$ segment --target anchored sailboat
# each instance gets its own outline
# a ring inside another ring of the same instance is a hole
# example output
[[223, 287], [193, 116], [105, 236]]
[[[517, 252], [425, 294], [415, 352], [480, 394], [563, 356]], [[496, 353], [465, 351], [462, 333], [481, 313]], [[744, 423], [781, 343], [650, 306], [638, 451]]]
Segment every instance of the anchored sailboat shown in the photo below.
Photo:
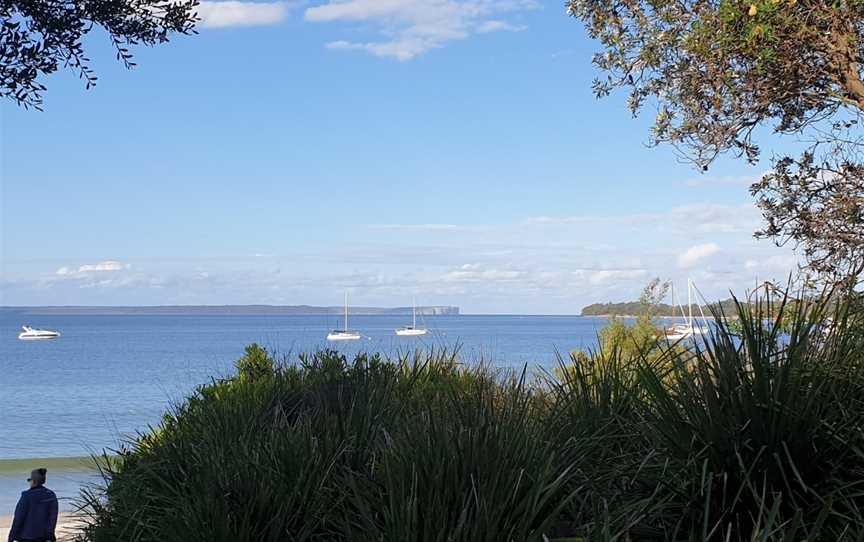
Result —
[[345, 295], [344, 318], [344, 328], [340, 330], [332, 330], [327, 336], [327, 341], [344, 341], [359, 340], [361, 337], [360, 333], [349, 329], [348, 314], [348, 294], [346, 291]]
[[403, 336], [421, 336], [426, 334], [427, 330], [425, 327], [421, 328], [417, 328], [416, 315], [416, 301], [414, 301], [412, 305], [412, 315], [413, 317], [411, 326], [406, 326], [399, 328], [395, 331], [396, 335]]
[[[705, 334], [705, 329], [698, 326], [694, 326], [694, 320], [692, 308], [692, 294], [693, 286], [692, 282], [689, 278], [687, 282], [688, 290], [688, 309], [686, 315], [679, 303], [678, 305], [681, 310], [682, 316], [686, 322], [682, 324], [675, 324], [663, 330], [667, 339], [671, 341], [677, 341], [687, 338], [694, 338]], [[674, 291], [673, 289], [672, 296], [673, 305], [675, 304]], [[704, 313], [702, 316], [704, 321]], [[700, 312], [702, 310], [700, 305]]]

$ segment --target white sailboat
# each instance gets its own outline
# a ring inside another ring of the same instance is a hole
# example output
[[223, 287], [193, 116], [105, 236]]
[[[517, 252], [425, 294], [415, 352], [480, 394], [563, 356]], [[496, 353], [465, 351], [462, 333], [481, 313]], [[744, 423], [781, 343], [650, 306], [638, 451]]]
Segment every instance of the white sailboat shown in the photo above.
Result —
[[327, 336], [327, 341], [346, 341], [359, 340], [361, 337], [360, 333], [349, 329], [348, 318], [348, 294], [346, 291], [345, 296], [344, 319], [344, 328], [340, 330], [332, 330]]
[[[679, 304], [685, 323], [675, 324], [663, 330], [667, 339], [674, 342], [687, 338], [694, 338], [705, 334], [705, 329], [698, 326], [694, 326], [694, 320], [692, 310], [692, 292], [693, 288], [692, 281], [688, 278], [688, 310], [686, 316], [683, 309]], [[674, 293], [673, 289], [673, 304], [675, 304]]]
[[427, 334], [427, 330], [425, 327], [421, 328], [417, 328], [416, 315], [416, 300], [412, 304], [412, 325], [399, 328], [395, 331], [396, 335], [401, 336], [421, 336]]
[[60, 338], [60, 333], [55, 331], [45, 330], [32, 328], [28, 326], [22, 326], [22, 331], [18, 336], [18, 340], [45, 340]]

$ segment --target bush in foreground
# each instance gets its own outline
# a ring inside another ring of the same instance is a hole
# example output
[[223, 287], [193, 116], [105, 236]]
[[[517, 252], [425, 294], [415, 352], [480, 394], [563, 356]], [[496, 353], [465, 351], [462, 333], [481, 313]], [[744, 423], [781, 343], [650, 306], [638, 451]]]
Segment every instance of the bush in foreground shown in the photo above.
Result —
[[[360, 355], [351, 362], [333, 351], [323, 351], [269, 372], [255, 369], [232, 379], [203, 387], [183, 405], [168, 414], [159, 428], [137, 439], [105, 473], [108, 484], [103, 493], [88, 492], [89, 540], [183, 541], [382, 540], [534, 540], [550, 529], [573, 495], [573, 472], [541, 422], [541, 405], [523, 379], [484, 368], [466, 369], [444, 351], [384, 362], [377, 356]], [[266, 366], [253, 346], [246, 353], [258, 360], [252, 367]]]
[[779, 322], [765, 324], [763, 315], [779, 313], [773, 307], [738, 306], [739, 326], [733, 334], [722, 318], [707, 342], [696, 349], [658, 342], [648, 351], [615, 347], [564, 362], [557, 374], [531, 379], [522, 374], [460, 365], [454, 353], [427, 352], [390, 360], [363, 354], [350, 361], [330, 350], [279, 364], [254, 345], [238, 363], [239, 376], [205, 386], [166, 416], [160, 426], [138, 438], [104, 469], [105, 485], [84, 494], [88, 541], [299, 541], [303, 540], [430, 541], [612, 540], [861, 540], [864, 533], [864, 327], [845, 303], [825, 302], [802, 305], [781, 334]]

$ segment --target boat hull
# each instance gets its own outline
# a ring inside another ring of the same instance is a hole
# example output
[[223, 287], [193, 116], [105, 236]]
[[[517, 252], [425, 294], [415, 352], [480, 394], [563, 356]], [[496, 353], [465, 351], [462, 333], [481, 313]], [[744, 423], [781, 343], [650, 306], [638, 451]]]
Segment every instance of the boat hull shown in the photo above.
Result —
[[706, 334], [705, 330], [699, 327], [695, 327], [691, 329], [686, 327], [676, 329], [674, 328], [665, 330], [664, 333], [666, 338], [671, 341], [676, 341], [687, 338], [701, 337]]
[[59, 338], [60, 334], [33, 335], [29, 335], [24, 333], [18, 335], [18, 340], [28, 341], [51, 340]]
[[422, 336], [427, 334], [427, 329], [398, 329], [394, 332], [399, 336]]
[[358, 340], [362, 337], [359, 333], [347, 332], [332, 332], [327, 335], [327, 341], [351, 341]]

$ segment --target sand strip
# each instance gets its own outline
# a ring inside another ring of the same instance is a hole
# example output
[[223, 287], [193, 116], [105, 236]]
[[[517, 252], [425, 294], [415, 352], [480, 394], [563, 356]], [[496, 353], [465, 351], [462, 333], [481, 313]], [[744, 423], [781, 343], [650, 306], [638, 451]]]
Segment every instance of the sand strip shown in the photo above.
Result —
[[[71, 542], [76, 532], [75, 526], [77, 522], [75, 517], [68, 513], [61, 513], [58, 522], [56, 533], [59, 542]], [[6, 542], [11, 524], [12, 516], [0, 516], [0, 541]]]

